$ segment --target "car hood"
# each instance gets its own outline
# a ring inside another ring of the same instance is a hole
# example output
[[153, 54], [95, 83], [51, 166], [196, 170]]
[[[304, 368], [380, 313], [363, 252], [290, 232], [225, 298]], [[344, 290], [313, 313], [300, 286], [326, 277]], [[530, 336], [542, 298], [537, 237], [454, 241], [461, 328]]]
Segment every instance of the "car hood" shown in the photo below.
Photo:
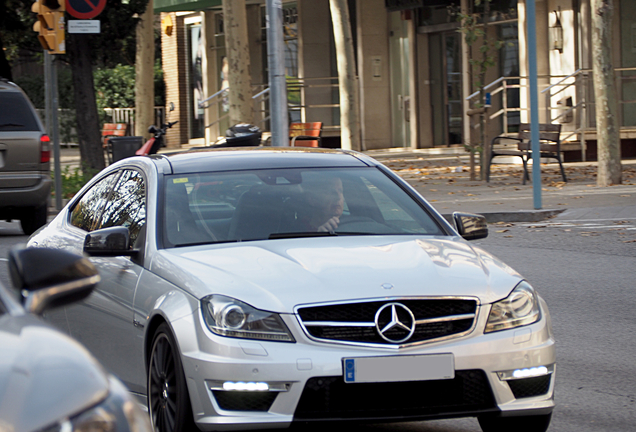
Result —
[[261, 241], [180, 248], [159, 251], [152, 263], [152, 271], [169, 280], [199, 298], [212, 294], [223, 294], [246, 302], [257, 308], [278, 312], [292, 313], [296, 305], [330, 301], [409, 296], [465, 296], [478, 297], [481, 303], [489, 303], [506, 297], [521, 279], [520, 275], [495, 257], [457, 237], [420, 238], [391, 236], [364, 237], [311, 238]]
[[20, 432], [38, 430], [70, 416], [74, 415], [99, 402], [108, 395], [108, 380], [105, 371], [81, 345], [65, 335], [31, 316], [11, 316], [7, 315], [0, 317], [0, 430]]

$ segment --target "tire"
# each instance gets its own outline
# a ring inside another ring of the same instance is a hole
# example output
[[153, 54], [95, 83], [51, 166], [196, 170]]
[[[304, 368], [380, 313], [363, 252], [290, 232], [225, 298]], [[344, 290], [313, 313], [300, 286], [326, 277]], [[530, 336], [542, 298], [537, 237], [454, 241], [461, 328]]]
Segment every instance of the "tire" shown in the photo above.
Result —
[[21, 227], [25, 235], [30, 235], [36, 231], [39, 228], [43, 226], [47, 223], [48, 209], [48, 205], [44, 205], [40, 207], [31, 208], [24, 211], [20, 218]]
[[518, 432], [546, 432], [550, 424], [552, 413], [544, 415], [528, 416], [506, 417], [483, 416], [478, 418], [480, 426], [483, 432], [507, 432], [511, 431]]
[[148, 365], [147, 396], [148, 408], [154, 432], [181, 432], [198, 430], [194, 423], [189, 396], [180, 356], [177, 345], [168, 325], [164, 322], [158, 328], [153, 339], [152, 348]]

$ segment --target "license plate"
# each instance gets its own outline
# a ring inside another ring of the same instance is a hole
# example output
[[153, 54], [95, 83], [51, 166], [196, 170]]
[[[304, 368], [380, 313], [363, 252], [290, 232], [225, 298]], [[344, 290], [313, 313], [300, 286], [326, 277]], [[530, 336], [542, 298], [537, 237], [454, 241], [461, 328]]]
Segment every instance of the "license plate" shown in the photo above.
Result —
[[343, 358], [344, 380], [348, 383], [391, 382], [454, 379], [454, 358], [452, 353], [444, 354], [405, 356], [394, 356], [347, 358]]

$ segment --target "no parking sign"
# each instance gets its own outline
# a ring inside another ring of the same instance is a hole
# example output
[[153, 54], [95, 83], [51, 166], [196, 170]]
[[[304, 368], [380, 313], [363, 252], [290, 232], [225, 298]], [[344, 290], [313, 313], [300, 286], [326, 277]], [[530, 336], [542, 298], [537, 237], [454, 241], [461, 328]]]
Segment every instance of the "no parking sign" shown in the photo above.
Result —
[[95, 17], [100, 14], [103, 10], [106, 4], [107, 0], [66, 0], [66, 11], [72, 16], [76, 18], [83, 19], [91, 19]]

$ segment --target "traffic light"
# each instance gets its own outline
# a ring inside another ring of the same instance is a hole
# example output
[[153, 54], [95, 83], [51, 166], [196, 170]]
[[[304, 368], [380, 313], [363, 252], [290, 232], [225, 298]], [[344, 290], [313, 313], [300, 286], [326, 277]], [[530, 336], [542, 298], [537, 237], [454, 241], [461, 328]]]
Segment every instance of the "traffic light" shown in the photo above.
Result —
[[33, 30], [38, 32], [38, 38], [43, 48], [53, 54], [65, 54], [65, 22], [64, 18], [65, 6], [65, 0], [38, 0], [32, 4], [32, 11], [36, 13], [38, 19], [33, 26]]

